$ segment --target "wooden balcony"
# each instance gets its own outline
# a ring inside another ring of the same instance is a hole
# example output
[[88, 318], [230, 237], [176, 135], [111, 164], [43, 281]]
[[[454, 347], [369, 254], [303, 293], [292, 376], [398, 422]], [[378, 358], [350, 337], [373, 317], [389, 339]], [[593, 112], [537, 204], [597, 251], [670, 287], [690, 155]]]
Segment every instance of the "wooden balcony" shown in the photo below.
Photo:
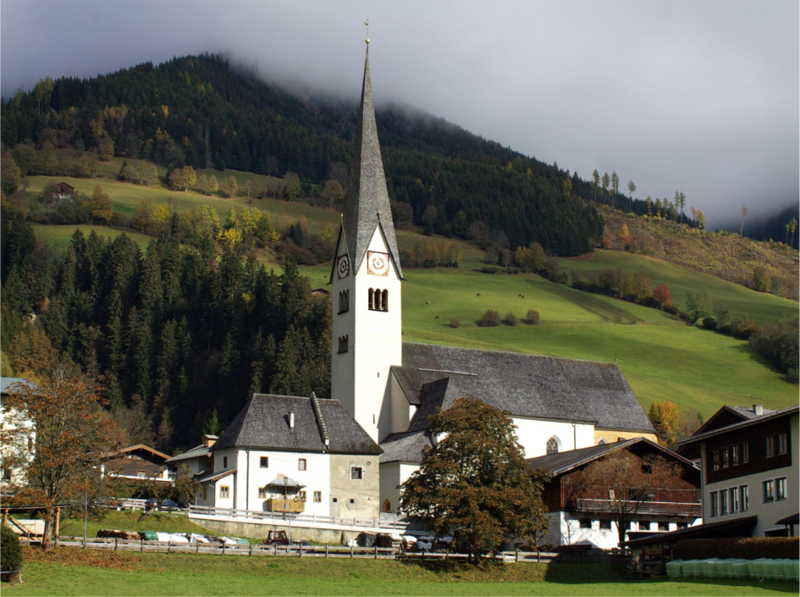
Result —
[[[657, 515], [690, 516], [698, 517], [702, 516], [702, 504], [695, 502], [675, 502], [647, 501], [642, 503], [638, 511], [638, 515]], [[614, 500], [604, 499], [579, 498], [572, 501], [570, 510], [577, 513], [611, 513], [614, 509]]]
[[266, 511], [271, 512], [300, 513], [304, 513], [304, 502], [296, 499], [270, 498], [266, 502]]

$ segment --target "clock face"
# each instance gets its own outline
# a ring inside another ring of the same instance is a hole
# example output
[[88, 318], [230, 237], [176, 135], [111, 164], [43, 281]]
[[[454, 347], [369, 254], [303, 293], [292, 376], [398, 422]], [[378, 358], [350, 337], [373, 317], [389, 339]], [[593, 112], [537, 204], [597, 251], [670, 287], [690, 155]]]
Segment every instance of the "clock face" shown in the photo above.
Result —
[[367, 261], [368, 269], [368, 273], [372, 275], [388, 276], [389, 268], [389, 258], [388, 254], [375, 252], [368, 252], [368, 257]]
[[350, 268], [350, 264], [348, 255], [344, 254], [338, 258], [337, 267], [337, 275], [339, 280], [346, 278], [349, 274]]

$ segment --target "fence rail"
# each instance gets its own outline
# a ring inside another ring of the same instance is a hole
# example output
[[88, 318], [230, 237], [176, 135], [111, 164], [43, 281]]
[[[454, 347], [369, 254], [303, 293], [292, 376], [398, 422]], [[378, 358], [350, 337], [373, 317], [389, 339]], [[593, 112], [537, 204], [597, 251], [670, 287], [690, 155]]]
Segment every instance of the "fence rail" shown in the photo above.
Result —
[[191, 505], [188, 509], [189, 518], [193, 515], [232, 518], [242, 519], [243, 522], [271, 522], [276, 524], [303, 523], [356, 527], [367, 529], [373, 529], [405, 531], [411, 522], [404, 520], [383, 520], [376, 518], [360, 519], [356, 517], [332, 517], [310, 514], [299, 514], [284, 512], [276, 512], [245, 510], [230, 508], [219, 508]]
[[[98, 538], [84, 540], [78, 537], [62, 537], [58, 540], [60, 546], [93, 550], [201, 554], [227, 556], [304, 557], [327, 558], [395, 559], [399, 558], [420, 559], [467, 559], [469, 555], [445, 551], [404, 551], [398, 548], [364, 547], [353, 547], [322, 545], [235, 545], [196, 543], [178, 543], [142, 540], [134, 540]], [[523, 563], [583, 562], [626, 563], [629, 559], [625, 556], [614, 556], [606, 554], [595, 556], [580, 554], [563, 554], [548, 552], [510, 551], [495, 554], [496, 561]]]

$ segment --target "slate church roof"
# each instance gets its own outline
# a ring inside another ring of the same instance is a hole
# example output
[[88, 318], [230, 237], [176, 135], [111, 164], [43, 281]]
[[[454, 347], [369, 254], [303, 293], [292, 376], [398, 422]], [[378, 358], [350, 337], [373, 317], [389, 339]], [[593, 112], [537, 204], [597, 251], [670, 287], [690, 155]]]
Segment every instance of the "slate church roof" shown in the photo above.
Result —
[[345, 237], [354, 273], [358, 271], [366, 254], [367, 248], [379, 223], [384, 236], [393, 262], [399, 277], [403, 277], [392, 218], [390, 202], [385, 177], [374, 111], [369, 64], [369, 56], [367, 48], [359, 117], [354, 151], [351, 163], [345, 200], [342, 228], [340, 232], [339, 242]]
[[419, 406], [407, 432], [389, 435], [380, 445], [385, 450], [380, 462], [402, 461], [419, 463], [421, 447], [433, 445], [427, 434], [428, 417], [440, 409], [448, 409], [456, 398], [471, 395], [518, 417], [594, 424], [596, 428], [647, 433], [655, 433], [649, 420], [616, 364], [535, 355], [418, 344], [403, 343], [403, 366], [393, 367], [392, 372], [410, 403]]
[[381, 454], [381, 449], [346, 411], [337, 400], [254, 394], [210, 450], [215, 451], [231, 447], [256, 449], [351, 454]]

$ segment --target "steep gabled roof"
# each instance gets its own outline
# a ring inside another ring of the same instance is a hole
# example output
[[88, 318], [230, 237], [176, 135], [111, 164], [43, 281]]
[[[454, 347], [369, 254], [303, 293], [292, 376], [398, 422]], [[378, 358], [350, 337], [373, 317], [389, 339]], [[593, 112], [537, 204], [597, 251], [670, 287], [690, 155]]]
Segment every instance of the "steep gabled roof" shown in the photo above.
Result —
[[376, 229], [380, 230], [384, 237], [392, 260], [399, 277], [403, 277], [395, 234], [375, 118], [369, 66], [369, 55], [367, 50], [357, 131], [345, 199], [343, 226], [354, 274], [359, 270]]
[[563, 474], [588, 464], [593, 461], [612, 452], [619, 450], [630, 450], [634, 448], [657, 454], [677, 461], [685, 468], [695, 471], [699, 471], [698, 467], [689, 460], [662, 446], [644, 437], [640, 437], [613, 443], [604, 444], [527, 459], [528, 464], [533, 468], [542, 468], [549, 471], [555, 476]]
[[[381, 454], [381, 449], [341, 405], [337, 400], [254, 394], [210, 450], [215, 451], [231, 447], [272, 450], [358, 454]], [[294, 428], [290, 426], [290, 414], [294, 414]], [[318, 409], [312, 404], [312, 399], [317, 401]], [[329, 446], [325, 444], [326, 435], [329, 439]]]
[[379, 463], [384, 464], [390, 462], [417, 463], [421, 462], [424, 449], [433, 447], [433, 442], [430, 434], [427, 430], [419, 431], [389, 434], [381, 443], [383, 453], [380, 457]]
[[719, 428], [702, 432], [698, 430], [695, 434], [679, 443], [681, 449], [706, 440], [709, 438], [730, 433], [735, 434], [744, 429], [769, 421], [785, 417], [797, 415], [800, 411], [800, 405], [794, 405], [784, 409], [773, 411], [767, 414]]
[[403, 366], [392, 368], [392, 372], [411, 404], [419, 404], [419, 410], [412, 423], [414, 429], [426, 428], [425, 419], [439, 407], [447, 409], [457, 397], [471, 395], [499, 408], [510, 412], [512, 416], [594, 423], [598, 428], [653, 433], [654, 429], [629, 386], [615, 364], [534, 355], [407, 343], [403, 343]]
[[753, 419], [776, 412], [771, 409], [762, 409], [762, 414], [756, 414], [754, 408], [735, 406], [728, 406], [726, 405], [722, 407], [703, 424], [694, 434], [703, 433]]
[[194, 447], [182, 454], [169, 458], [165, 464], [173, 464], [187, 460], [211, 456], [211, 451], [209, 447], [204, 444], [199, 445]]

